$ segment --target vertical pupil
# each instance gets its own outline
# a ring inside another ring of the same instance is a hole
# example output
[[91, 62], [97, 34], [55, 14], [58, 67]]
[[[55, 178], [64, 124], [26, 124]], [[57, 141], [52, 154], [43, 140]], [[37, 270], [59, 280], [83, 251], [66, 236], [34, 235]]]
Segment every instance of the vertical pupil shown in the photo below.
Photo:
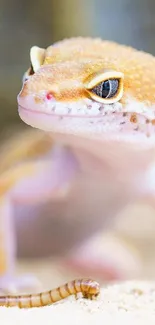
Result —
[[103, 94], [101, 94], [103, 98], [105, 98], [109, 95], [110, 89], [110, 83], [108, 79], [107, 81], [103, 82], [101, 92]]

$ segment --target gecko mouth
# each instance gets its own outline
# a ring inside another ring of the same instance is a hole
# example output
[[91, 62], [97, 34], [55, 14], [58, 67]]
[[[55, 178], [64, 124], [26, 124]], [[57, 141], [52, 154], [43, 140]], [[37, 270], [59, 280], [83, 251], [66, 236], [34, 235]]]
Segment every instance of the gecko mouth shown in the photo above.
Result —
[[[31, 126], [45, 131], [58, 133], [80, 135], [96, 137], [101, 137], [101, 134], [105, 134], [109, 138], [113, 137], [120, 139], [121, 137], [125, 139], [125, 136], [128, 140], [133, 138], [135, 142], [140, 137], [145, 140], [155, 134], [155, 122], [155, 107], [147, 107], [144, 103], [137, 102], [133, 99], [129, 98], [124, 107], [119, 101], [113, 104], [107, 104], [99, 103], [87, 98], [82, 99], [77, 102], [57, 102], [54, 100], [45, 100], [45, 93], [43, 93], [38, 97], [31, 95], [24, 97], [18, 95], [18, 109], [20, 118], [27, 124]], [[34, 99], [38, 98], [39, 102]]]
[[[102, 118], [109, 115], [110, 111], [113, 115], [114, 112], [121, 112], [122, 106], [120, 103], [117, 103], [109, 105], [98, 103], [87, 98], [82, 99], [78, 101], [72, 102], [57, 102], [54, 100], [47, 100], [45, 93], [41, 93], [38, 97], [29, 95], [25, 98], [18, 96], [18, 102], [19, 114], [22, 120], [31, 126], [39, 128], [44, 130], [55, 131], [58, 127], [59, 132], [62, 127], [65, 132], [71, 132], [75, 131], [79, 132], [83, 130], [91, 129], [91, 134], [95, 124], [98, 130], [103, 126], [103, 122]], [[36, 97], [37, 98], [39, 102], [36, 101]]]
[[19, 95], [17, 99], [18, 100], [18, 104], [21, 108], [33, 111], [40, 113], [40, 112], [45, 113], [49, 115], [69, 116], [80, 117], [91, 117], [89, 116], [95, 117], [99, 117], [104, 115], [110, 112], [114, 113], [115, 112], [121, 112], [122, 110], [122, 104], [118, 102], [117, 102], [113, 104], [105, 104], [94, 101], [88, 98], [83, 98], [77, 101], [67, 102], [57, 102], [56, 100], [52, 99], [53, 100], [48, 100], [45, 92], [44, 92], [39, 95], [34, 95], [36, 96], [30, 95], [25, 98], [24, 98]]
[[120, 140], [121, 137], [124, 140], [131, 141], [133, 140], [138, 142], [140, 140], [147, 141], [148, 143], [148, 138], [154, 142], [154, 136], [152, 137], [155, 133], [155, 127], [152, 122], [148, 123], [148, 118], [143, 114], [136, 114], [136, 120], [134, 117], [135, 112], [105, 111], [104, 114], [89, 115], [89, 114], [78, 115], [60, 113], [58, 114], [55, 112], [44, 112], [36, 110], [26, 108], [21, 105], [18, 105], [18, 110], [20, 118], [27, 124], [33, 127], [49, 132], [77, 135], [83, 135], [97, 138], [104, 134], [109, 138], [114, 138]]

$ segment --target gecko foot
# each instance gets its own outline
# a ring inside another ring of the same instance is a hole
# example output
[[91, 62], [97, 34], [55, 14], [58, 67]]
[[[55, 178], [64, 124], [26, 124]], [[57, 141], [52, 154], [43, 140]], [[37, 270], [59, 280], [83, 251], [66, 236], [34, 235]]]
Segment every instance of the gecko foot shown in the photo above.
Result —
[[31, 290], [35, 291], [36, 289], [36, 293], [40, 288], [41, 290], [41, 284], [38, 279], [34, 276], [30, 274], [31, 275], [27, 274], [23, 276], [16, 276], [18, 277], [7, 275], [0, 277], [0, 294], [16, 294], [20, 292], [28, 292]]
[[110, 281], [116, 281], [128, 279], [139, 276], [143, 267], [142, 259], [138, 248], [131, 243], [120, 236], [117, 236], [116, 233], [110, 233], [105, 235], [104, 232], [91, 238], [74, 250], [72, 254], [68, 255], [62, 262], [63, 266], [67, 269], [74, 270], [79, 274], [83, 276], [88, 274], [92, 277], [98, 277], [100, 280], [105, 282]]

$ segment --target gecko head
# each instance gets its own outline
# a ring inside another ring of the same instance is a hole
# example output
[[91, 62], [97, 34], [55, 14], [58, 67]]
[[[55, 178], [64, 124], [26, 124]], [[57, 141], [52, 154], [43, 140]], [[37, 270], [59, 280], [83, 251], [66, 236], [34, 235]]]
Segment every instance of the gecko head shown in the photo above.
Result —
[[[22, 120], [31, 126], [48, 131], [76, 133], [96, 133], [106, 132], [136, 134], [137, 131], [148, 133], [152, 128], [155, 116], [155, 74], [152, 72], [155, 67], [155, 58], [148, 54], [110, 42], [106, 42], [99, 40], [77, 38], [59, 42], [45, 50], [35, 46], [31, 48], [30, 54], [31, 62], [31, 66], [28, 71], [24, 74], [22, 89], [18, 96], [18, 100], [19, 114]], [[143, 129], [140, 131], [141, 125]]]

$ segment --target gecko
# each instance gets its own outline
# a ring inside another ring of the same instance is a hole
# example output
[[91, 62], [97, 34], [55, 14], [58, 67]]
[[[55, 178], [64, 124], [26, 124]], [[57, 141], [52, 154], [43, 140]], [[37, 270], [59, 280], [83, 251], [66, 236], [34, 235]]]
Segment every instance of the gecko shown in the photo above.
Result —
[[[22, 202], [26, 204], [33, 202], [46, 202], [53, 196], [54, 198], [72, 185], [72, 191], [67, 202], [62, 206], [65, 217], [65, 230], [67, 233], [63, 247], [68, 247], [71, 234], [73, 248], [77, 241], [83, 243], [90, 236], [113, 223], [118, 212], [131, 202], [140, 198], [147, 199], [153, 205], [154, 189], [154, 104], [155, 98], [153, 69], [155, 61], [153, 56], [122, 45], [100, 39], [82, 38], [74, 38], [59, 42], [45, 49], [33, 46], [30, 51], [30, 57], [31, 65], [24, 75], [22, 88], [18, 96], [19, 117], [27, 124], [44, 132], [48, 138], [48, 145], [44, 141], [36, 147], [45, 149], [45, 155], [37, 163], [30, 159], [25, 165], [17, 164], [16, 168], [3, 173], [1, 180], [1, 203], [2, 215], [7, 216], [2, 221], [4, 231], [4, 220], [11, 220], [14, 202]], [[7, 236], [1, 236], [1, 244], [2, 254], [5, 258], [1, 260], [0, 288], [4, 288], [15, 282], [23, 284], [23, 279], [20, 281], [12, 276], [12, 268], [15, 252], [15, 237], [9, 235], [13, 233], [13, 227], [7, 227]], [[64, 225], [62, 221], [62, 230], [57, 234], [58, 242], [62, 239], [61, 233], [64, 229]], [[30, 136], [32, 142], [37, 134], [32, 132]], [[8, 246], [11, 239], [12, 246]]]
[[[154, 73], [155, 57], [148, 53], [115, 42], [103, 40], [99, 38], [86, 38], [78, 37], [60, 41], [44, 49], [34, 45], [30, 51], [31, 66], [24, 75], [22, 88], [17, 98], [19, 117], [28, 125], [48, 133], [55, 142], [61, 153], [60, 168], [57, 177], [58, 186], [63, 186], [63, 176], [69, 170], [64, 165], [63, 154], [68, 153], [68, 167], [71, 161], [74, 172], [74, 185], [78, 190], [78, 200], [76, 196], [77, 192], [75, 188], [71, 199], [75, 209], [73, 214], [67, 218], [72, 221], [79, 234], [79, 224], [80, 226], [81, 243], [87, 235], [87, 228], [90, 234], [99, 231], [101, 226], [105, 228], [114, 222], [119, 211], [132, 202], [139, 200], [147, 201], [154, 207], [154, 197], [155, 185], [154, 181], [155, 135], [155, 77]], [[81, 208], [86, 212], [83, 218], [77, 218], [77, 210]], [[72, 226], [68, 231], [72, 232]]]

